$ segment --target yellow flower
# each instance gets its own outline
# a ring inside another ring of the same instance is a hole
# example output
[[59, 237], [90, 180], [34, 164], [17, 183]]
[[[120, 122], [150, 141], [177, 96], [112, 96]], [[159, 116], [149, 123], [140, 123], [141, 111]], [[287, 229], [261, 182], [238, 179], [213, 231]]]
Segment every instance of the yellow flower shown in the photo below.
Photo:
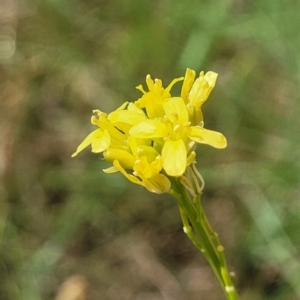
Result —
[[203, 70], [195, 81], [196, 74], [194, 70], [187, 68], [182, 87], [181, 92], [181, 96], [187, 105], [187, 110], [188, 108], [190, 122], [194, 125], [197, 125], [203, 121], [203, 117], [202, 113], [201, 108], [203, 104], [208, 98], [211, 92], [215, 85], [217, 78], [218, 74], [214, 72], [210, 71], [204, 74]]
[[84, 140], [77, 148], [76, 152], [71, 155], [74, 157], [85, 148], [91, 144], [92, 152], [99, 153], [105, 150], [111, 145], [112, 141], [121, 143], [124, 139], [123, 134], [111, 125], [107, 120], [107, 115], [99, 110], [95, 110], [92, 112], [97, 113], [99, 119], [92, 115], [91, 123], [100, 127], [94, 131], [87, 136]]
[[154, 118], [163, 117], [164, 111], [163, 112], [162, 101], [165, 99], [171, 97], [170, 91], [174, 84], [185, 79], [182, 77], [174, 79], [164, 90], [162, 84], [162, 80], [156, 79], [153, 81], [150, 75], [146, 75], [146, 83], [150, 92], [146, 92], [143, 88], [141, 84], [136, 88], [143, 93], [143, 96], [134, 103], [141, 108], [145, 108], [147, 115], [150, 119]]
[[[93, 111], [97, 116], [92, 116], [91, 123], [99, 128], [88, 135], [78, 147], [72, 158], [91, 144], [92, 152], [98, 153], [102, 152], [105, 159], [113, 165], [103, 171], [107, 173], [119, 172], [132, 182], [145, 187], [150, 191], [156, 193], [168, 192], [171, 187], [169, 176], [176, 177], [184, 176], [188, 166], [194, 164], [196, 155], [195, 151], [197, 143], [206, 144], [221, 149], [227, 146], [226, 138], [221, 133], [205, 129], [201, 109], [202, 105], [208, 98], [216, 82], [217, 74], [213, 72], [201, 73], [197, 79], [194, 71], [188, 68], [184, 77], [174, 79], [165, 89], [162, 85], [162, 81], [158, 79], [152, 80], [149, 74], [146, 78], [146, 81], [149, 91], [145, 91], [141, 85], [137, 87], [144, 95], [133, 103], [126, 102], [108, 115], [100, 110]], [[183, 80], [180, 98], [171, 95], [171, 89], [175, 83]]]
[[188, 111], [183, 99], [179, 97], [172, 97], [163, 101], [162, 105], [164, 110], [165, 118], [163, 120], [145, 120], [131, 127], [129, 133], [132, 137], [143, 139], [161, 138], [164, 142], [161, 153], [163, 168], [168, 175], [177, 177], [183, 175], [186, 169], [188, 156], [190, 154], [195, 142], [200, 143], [207, 144], [220, 149], [225, 148], [227, 144], [226, 139], [221, 133], [205, 129], [201, 126], [190, 126]]
[[120, 164], [118, 160], [116, 160], [112, 163], [114, 167], [104, 170], [105, 173], [112, 173], [118, 171], [124, 175], [128, 180], [134, 183], [145, 187], [148, 191], [159, 194], [168, 192], [171, 188], [171, 184], [167, 177], [165, 175], [158, 173], [149, 178], [142, 176], [141, 178], [140, 175], [134, 175], [127, 172], [125, 170]]
[[72, 157], [74, 157], [85, 148], [91, 144], [92, 152], [99, 153], [104, 151], [109, 148], [115, 148], [128, 149], [127, 145], [128, 131], [132, 125], [136, 124], [143, 120], [148, 119], [142, 109], [138, 108], [135, 104], [126, 102], [114, 111], [107, 116], [107, 114], [99, 110], [93, 110], [97, 117], [93, 115], [91, 119], [91, 123], [99, 127], [99, 128], [94, 131], [87, 136], [84, 140], [78, 147], [75, 153], [72, 154]]
[[[126, 151], [117, 149], [109, 149], [104, 152], [104, 157], [109, 161], [113, 163], [113, 166], [104, 170], [105, 173], [121, 172], [126, 178], [132, 182], [145, 187], [151, 192], [161, 194], [169, 191], [171, 186], [170, 182], [166, 176], [160, 173], [162, 169], [162, 162], [161, 157], [154, 148], [141, 144], [139, 146], [137, 139], [130, 137], [128, 141], [130, 149], [130, 153]], [[131, 171], [127, 173], [126, 169]]]

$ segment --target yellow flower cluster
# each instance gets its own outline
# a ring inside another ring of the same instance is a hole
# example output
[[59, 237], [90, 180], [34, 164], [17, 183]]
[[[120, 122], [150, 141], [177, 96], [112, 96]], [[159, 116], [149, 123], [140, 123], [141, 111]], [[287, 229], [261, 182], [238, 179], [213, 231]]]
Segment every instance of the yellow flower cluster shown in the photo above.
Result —
[[[156, 193], [168, 192], [171, 188], [170, 177], [181, 177], [185, 172], [188, 166], [194, 162], [196, 157], [195, 150], [197, 143], [206, 144], [220, 149], [225, 148], [227, 144], [226, 139], [221, 133], [205, 129], [201, 107], [207, 99], [215, 85], [217, 74], [213, 72], [201, 72], [198, 79], [194, 70], [187, 69], [184, 77], [175, 79], [164, 89], [160, 79], [151, 80], [150, 74], [145, 78], [149, 91], [145, 91], [141, 85], [136, 88], [143, 93], [141, 98], [133, 103], [126, 103], [108, 115], [100, 110], [95, 110], [91, 120], [92, 124], [99, 127], [87, 136], [85, 140], [79, 145], [72, 158], [89, 145], [92, 147], [92, 152], [98, 153], [102, 152], [105, 159], [114, 165], [103, 171], [107, 173], [120, 172], [132, 182], [144, 186], [150, 191]], [[183, 81], [180, 97], [171, 96], [171, 90], [174, 84], [179, 81]]]

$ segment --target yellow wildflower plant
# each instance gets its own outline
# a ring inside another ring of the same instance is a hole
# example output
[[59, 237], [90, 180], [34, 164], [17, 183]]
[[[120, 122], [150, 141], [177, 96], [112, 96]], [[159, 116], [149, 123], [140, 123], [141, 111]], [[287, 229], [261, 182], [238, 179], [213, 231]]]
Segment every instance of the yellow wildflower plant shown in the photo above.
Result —
[[[131, 182], [144, 187], [153, 194], [169, 193], [177, 199], [184, 232], [192, 242], [195, 247], [206, 257], [221, 285], [228, 300], [238, 300], [238, 295], [233, 282], [232, 276], [227, 267], [224, 254], [224, 248], [209, 223], [202, 208], [201, 196], [204, 185], [204, 181], [196, 166], [196, 149], [199, 144], [205, 144], [221, 150], [228, 145], [225, 136], [221, 133], [204, 128], [202, 106], [207, 100], [215, 85], [218, 75], [210, 71], [205, 74], [202, 70], [197, 79], [195, 70], [187, 69], [184, 77], [175, 78], [165, 89], [160, 79], [153, 80], [149, 74], [145, 79], [149, 91], [145, 91], [141, 85], [136, 88], [144, 94], [134, 102], [126, 102], [114, 111], [108, 114], [96, 109], [90, 121], [97, 128], [86, 137], [72, 156], [73, 157], [90, 145], [93, 153], [100, 153], [112, 165], [102, 171], [106, 173], [119, 172]], [[183, 80], [180, 95], [172, 95], [171, 90], [174, 85]]]
[[188, 111], [183, 99], [180, 97], [172, 97], [164, 100], [162, 104], [165, 115], [164, 119], [146, 120], [136, 124], [129, 131], [130, 135], [136, 138], [144, 138], [148, 139], [155, 138], [162, 138], [164, 141], [164, 145], [161, 152], [164, 170], [168, 175], [176, 177], [182, 176], [186, 169], [187, 163], [186, 164], [188, 154], [194, 144], [193, 142], [207, 144], [220, 149], [225, 148], [227, 144], [226, 139], [221, 133], [205, 129], [201, 126], [190, 126]]
[[[99, 128], [89, 134], [85, 140], [79, 145], [73, 157], [89, 145], [92, 147], [92, 152], [99, 153], [103, 152], [103, 157], [114, 165], [104, 171], [108, 173], [120, 171], [130, 181], [143, 186], [152, 192], [159, 193], [169, 192], [170, 186], [168, 177], [180, 177], [184, 175], [188, 166], [195, 161], [195, 151], [197, 143], [206, 144], [219, 149], [225, 148], [227, 144], [226, 139], [221, 133], [205, 129], [201, 110], [202, 104], [206, 101], [214, 86], [218, 75], [213, 72], [201, 73], [195, 80], [196, 72], [187, 68], [185, 77], [176, 78], [164, 89], [161, 79], [152, 80], [151, 76], [147, 75], [146, 82], [149, 92], [145, 91], [141, 85], [137, 87], [144, 95], [133, 103], [126, 102], [108, 115], [98, 109], [93, 112], [98, 116], [92, 116], [91, 123]], [[183, 81], [180, 97], [171, 95], [172, 86], [179, 81]]]

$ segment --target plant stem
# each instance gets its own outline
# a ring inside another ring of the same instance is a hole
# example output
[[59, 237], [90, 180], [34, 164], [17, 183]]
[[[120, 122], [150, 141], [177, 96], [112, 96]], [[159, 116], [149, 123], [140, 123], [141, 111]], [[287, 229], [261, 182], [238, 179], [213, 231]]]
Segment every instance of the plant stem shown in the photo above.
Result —
[[223, 290], [228, 300], [238, 300], [239, 298], [226, 264], [223, 247], [220, 243], [217, 234], [212, 229], [206, 217], [201, 204], [200, 193], [194, 198], [191, 197], [187, 190], [178, 179], [172, 178], [172, 190], [170, 193], [178, 199], [179, 209], [183, 224], [183, 228], [188, 237], [197, 249], [202, 253], [203, 253], [213, 270], [220, 283]]

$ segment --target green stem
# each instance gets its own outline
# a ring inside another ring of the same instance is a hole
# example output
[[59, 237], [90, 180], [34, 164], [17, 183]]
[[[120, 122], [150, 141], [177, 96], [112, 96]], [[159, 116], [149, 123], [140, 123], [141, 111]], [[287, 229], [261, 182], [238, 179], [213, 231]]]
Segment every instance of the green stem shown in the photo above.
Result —
[[185, 232], [190, 240], [199, 251], [203, 253], [213, 270], [220, 283], [223, 290], [228, 300], [238, 300], [239, 298], [231, 277], [228, 271], [224, 254], [224, 248], [220, 243], [217, 234], [212, 229], [208, 221], [202, 208], [199, 194], [196, 198], [192, 199], [184, 186], [180, 183], [178, 179], [171, 179], [172, 183], [172, 188], [171, 194], [177, 198], [179, 206], [179, 209]]

